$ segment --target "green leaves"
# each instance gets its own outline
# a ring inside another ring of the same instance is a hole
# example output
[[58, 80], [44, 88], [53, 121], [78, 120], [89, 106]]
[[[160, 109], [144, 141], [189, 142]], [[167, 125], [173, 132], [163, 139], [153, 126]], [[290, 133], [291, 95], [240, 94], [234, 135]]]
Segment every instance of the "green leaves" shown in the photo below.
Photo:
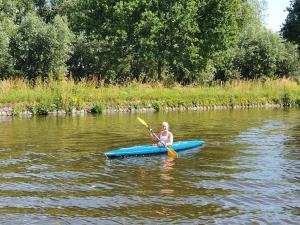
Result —
[[283, 26], [281, 31], [283, 36], [284, 37], [288, 39], [290, 41], [299, 45], [300, 43], [300, 1], [298, 0], [292, 0], [291, 2], [291, 6], [287, 9], [288, 11], [288, 15]]
[[[263, 7], [260, 0], [175, 0], [171, 1], [161, 0], [40, 0], [0, 0], [0, 78], [8, 76], [23, 76], [35, 80], [37, 76], [46, 76], [51, 72], [55, 73], [59, 70], [68, 71], [76, 80], [86, 77], [93, 77], [108, 83], [123, 83], [135, 81], [189, 84], [195, 82], [208, 82], [214, 79], [227, 80], [241, 78], [257, 78], [261, 76], [276, 77], [289, 76], [300, 72], [299, 58], [295, 46], [281, 39], [278, 35], [266, 30], [262, 22]], [[283, 33], [287, 36], [295, 34], [298, 22], [299, 0], [294, 0]], [[294, 42], [299, 43], [291, 37]]]
[[251, 28], [247, 30], [241, 35], [238, 46], [234, 51], [234, 54], [232, 60], [232, 69], [238, 70], [242, 78], [251, 79], [255, 79], [263, 77], [277, 78], [280, 77], [296, 76], [300, 72], [299, 59], [299, 55], [295, 46], [290, 43], [284, 41], [277, 33], [274, 33], [264, 28], [255, 29]]
[[34, 13], [30, 13], [19, 26], [16, 36], [13, 39], [13, 50], [12, 52], [16, 62], [14, 67], [21, 72], [26, 74], [28, 78], [35, 78], [39, 75], [47, 76], [50, 71], [55, 71], [66, 68], [65, 62], [67, 61], [71, 52], [71, 43], [73, 36], [67, 25], [66, 19], [59, 16], [55, 17], [52, 23], [46, 23], [38, 16]]

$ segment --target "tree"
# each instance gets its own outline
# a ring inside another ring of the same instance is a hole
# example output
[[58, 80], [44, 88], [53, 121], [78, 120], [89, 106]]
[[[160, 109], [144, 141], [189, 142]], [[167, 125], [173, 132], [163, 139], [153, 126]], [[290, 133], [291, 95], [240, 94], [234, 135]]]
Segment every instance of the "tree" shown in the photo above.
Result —
[[46, 24], [40, 17], [33, 13], [29, 13], [23, 21], [18, 29], [16, 34], [11, 43], [11, 53], [15, 62], [14, 68], [18, 71], [19, 74], [26, 74], [29, 79], [36, 78], [38, 75], [47, 76], [50, 71], [56, 72], [59, 69], [65, 69], [66, 67], [65, 63], [68, 59], [71, 52], [71, 48], [72, 34], [67, 25], [66, 19], [59, 16], [56, 16], [51, 24]]
[[[170, 77], [182, 83], [188, 83], [196, 79], [199, 68], [199, 63], [200, 59], [198, 47], [199, 47], [199, 39], [198, 37], [199, 29], [196, 19], [199, 5], [197, 1], [187, 1], [183, 2], [179, 1], [156, 1], [155, 4], [151, 4], [147, 5], [146, 9], [142, 14], [136, 32], [136, 36], [138, 40], [137, 56], [142, 56], [143, 65], [150, 65], [149, 71], [155, 74], [156, 79], [161, 80]], [[152, 70], [156, 67], [156, 71]]]
[[[228, 64], [232, 57], [233, 49], [237, 44], [239, 39], [239, 34], [243, 30], [247, 20], [252, 13], [249, 13], [252, 6], [248, 1], [238, 0], [229, 1], [223, 0], [217, 1], [209, 0], [207, 1], [203, 1], [202, 5], [199, 9], [198, 21], [200, 30], [199, 34], [200, 44], [199, 51], [202, 58], [203, 71], [205, 75], [202, 79], [207, 81], [213, 79], [217, 79], [226, 80], [229, 72], [228, 68]], [[210, 75], [209, 73], [214, 73]]]
[[277, 50], [279, 45], [281, 44], [278, 35], [274, 34], [269, 31], [263, 29], [261, 30], [257, 30], [256, 29], [254, 33], [252, 29], [247, 32], [243, 34], [245, 35], [240, 39], [239, 46], [237, 50], [236, 60], [235, 58], [237, 68], [240, 68], [241, 73], [242, 77], [249, 79], [255, 79], [261, 76], [275, 76], [277, 56]]
[[223, 61], [223, 67], [217, 67], [216, 77], [217, 79], [226, 80], [239, 78], [250, 79], [254, 79], [262, 77], [270, 77], [297, 76], [300, 70], [299, 63], [299, 55], [296, 49], [296, 46], [281, 38], [279, 34], [271, 31], [265, 28], [262, 22], [262, 10], [263, 6], [260, 2], [256, 0], [252, 2], [245, 2], [242, 9], [243, 14], [243, 18], [240, 22], [240, 29], [238, 43], [227, 51], [227, 54]]
[[288, 13], [288, 14], [284, 24], [281, 30], [283, 37], [290, 41], [299, 45], [300, 45], [300, 0], [293, 0], [291, 1], [291, 5], [288, 9], [287, 7]]
[[12, 59], [11, 54], [10, 56], [9, 49], [10, 51], [9, 45], [11, 37], [15, 34], [16, 28], [15, 23], [14, 25], [16, 6], [15, 2], [14, 2], [7, 0], [0, 0], [0, 78], [4, 77], [13, 70]]
[[[86, 41], [95, 44], [81, 43], [91, 48], [96, 47], [96, 49], [85, 52], [84, 57], [93, 58], [90, 54], [94, 54], [94, 58], [98, 59], [94, 67], [94, 74], [99, 74], [106, 80], [116, 79], [121, 80], [130, 80], [134, 79], [143, 81], [160, 80], [171, 78], [182, 83], [190, 83], [199, 79], [199, 75], [203, 70], [207, 61], [219, 56], [237, 42], [241, 14], [240, 5], [245, 1], [241, 0], [228, 1], [224, 0], [218, 1], [212, 0], [164, 1], [160, 0], [146, 1], [135, 0], [119, 1], [98, 0], [90, 1], [77, 0], [76, 5], [73, 9], [71, 27], [77, 35], [83, 35]], [[86, 65], [81, 67], [81, 71], [91, 72]], [[72, 57], [72, 67], [76, 69], [76, 59]], [[88, 60], [81, 60], [82, 63]], [[73, 73], [77, 74], [75, 69]]]
[[[47, 75], [50, 71], [54, 72], [60, 68], [68, 69], [72, 76], [79, 79], [86, 76], [94, 76], [108, 83], [121, 83], [134, 80], [142, 82], [171, 80], [186, 84], [199, 81], [209, 81], [213, 79], [225, 80], [239, 78], [255, 78], [261, 75], [274, 76], [292, 75], [298, 71], [298, 53], [294, 52], [295, 46], [287, 42], [263, 27], [262, 20], [264, 0], [150, 0], [0, 0], [0, 73], [2, 78], [6, 75], [24, 75], [33, 80], [39, 75]], [[293, 0], [287, 22], [299, 19], [294, 10], [299, 8], [299, 0]], [[290, 35], [298, 37], [293, 30]], [[293, 27], [299, 29], [298, 22]]]

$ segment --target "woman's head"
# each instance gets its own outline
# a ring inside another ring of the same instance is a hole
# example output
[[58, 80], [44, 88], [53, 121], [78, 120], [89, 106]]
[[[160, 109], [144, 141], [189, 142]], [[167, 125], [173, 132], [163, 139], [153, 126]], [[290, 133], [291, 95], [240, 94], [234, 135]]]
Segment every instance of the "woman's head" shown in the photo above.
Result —
[[166, 121], [162, 122], [162, 129], [164, 130], [168, 130], [169, 129], [169, 125], [168, 122], [164, 122]]

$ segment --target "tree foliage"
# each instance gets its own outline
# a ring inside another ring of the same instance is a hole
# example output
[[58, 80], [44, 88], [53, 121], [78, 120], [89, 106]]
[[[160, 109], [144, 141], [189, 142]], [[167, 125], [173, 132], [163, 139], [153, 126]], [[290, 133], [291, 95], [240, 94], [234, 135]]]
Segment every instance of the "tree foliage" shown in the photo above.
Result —
[[265, 29], [263, 25], [261, 16], [262, 12], [261, 0], [183, 0], [115, 0], [4, 0], [0, 0], [0, 77], [24, 75], [30, 79], [34, 79], [39, 75], [45, 76], [62, 68], [75, 78], [95, 77], [108, 83], [116, 83], [129, 82], [134, 80], [143, 82], [171, 80], [186, 84], [194, 82], [216, 79], [226, 80], [240, 78], [258, 78], [262, 76], [275, 77], [296, 75], [299, 70], [299, 57], [294, 45], [287, 42], [274, 33]]
[[292, 0], [289, 8], [287, 8], [288, 12], [288, 14], [284, 24], [281, 31], [283, 36], [284, 37], [288, 40], [299, 45], [300, 43], [300, 1], [298, 0]]
[[225, 58], [218, 59], [217, 61], [223, 65], [218, 67], [215, 78], [225, 80], [240, 78], [247, 79], [255, 79], [263, 77], [275, 78], [282, 77], [298, 76], [300, 71], [299, 59], [299, 55], [297, 51], [296, 46], [281, 38], [280, 35], [269, 30], [264, 27], [262, 21], [262, 13], [261, 11], [263, 2], [256, 1], [252, 1], [250, 5], [249, 1], [244, 3], [243, 12], [245, 20], [240, 21], [240, 29], [237, 45], [229, 49]]
[[270, 31], [265, 29], [255, 30], [251, 29], [244, 33], [239, 42], [235, 57], [234, 62], [235, 69], [239, 69], [240, 75], [242, 78], [251, 79], [256, 79], [260, 77], [269, 77], [274, 78], [294, 75], [298, 75], [299, 69], [299, 56], [295, 46], [290, 43], [285, 42], [281, 39], [279, 35]]
[[14, 13], [16, 9], [16, 5], [14, 3], [7, 0], [0, 0], [0, 77], [7, 73], [11, 71], [12, 67], [12, 58], [9, 53], [10, 48], [9, 47], [10, 40], [13, 36], [15, 32], [16, 28], [14, 21], [15, 16]]
[[59, 69], [66, 69], [65, 61], [69, 58], [71, 51], [72, 34], [69, 30], [66, 21], [61, 16], [56, 16], [51, 23], [46, 24], [40, 17], [33, 13], [27, 15], [19, 26], [16, 34], [11, 43], [11, 52], [14, 59], [14, 67], [17, 73], [22, 74], [26, 74], [29, 79], [35, 78], [39, 75], [43, 76], [47, 75], [51, 71], [55, 71]]

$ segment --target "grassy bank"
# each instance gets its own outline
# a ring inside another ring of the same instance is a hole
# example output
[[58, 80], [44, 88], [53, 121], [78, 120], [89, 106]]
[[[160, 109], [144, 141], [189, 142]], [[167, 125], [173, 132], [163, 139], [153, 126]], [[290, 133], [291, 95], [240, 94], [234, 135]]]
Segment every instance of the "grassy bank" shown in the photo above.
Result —
[[162, 110], [166, 107], [217, 106], [242, 106], [249, 105], [278, 104], [287, 106], [296, 105], [300, 105], [300, 87], [297, 83], [286, 79], [261, 81], [239, 81], [229, 82], [223, 85], [199, 86], [190, 86], [186, 87], [178, 86], [167, 88], [160, 84], [144, 84], [134, 83], [124, 86], [97, 86], [95, 81], [83, 81], [76, 83], [72, 80], [57, 81], [53, 80], [46, 82], [39, 81], [33, 86], [26, 80], [15, 79], [17, 80], [6, 80], [0, 81], [0, 107], [12, 107], [15, 113], [28, 110], [36, 114], [43, 114], [51, 111], [62, 110], [69, 112], [73, 109], [85, 109], [100, 113], [102, 109], [109, 108], [127, 108], [131, 109], [148, 108], [153, 108], [156, 110]]

